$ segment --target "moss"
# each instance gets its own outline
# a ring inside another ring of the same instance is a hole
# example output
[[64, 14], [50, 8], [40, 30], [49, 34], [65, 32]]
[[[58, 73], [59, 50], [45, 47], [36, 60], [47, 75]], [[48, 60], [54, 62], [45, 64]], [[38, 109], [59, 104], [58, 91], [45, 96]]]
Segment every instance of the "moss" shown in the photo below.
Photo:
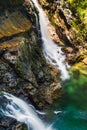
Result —
[[23, 67], [22, 69], [21, 62], [17, 61], [16, 67], [16, 71], [18, 74], [18, 76], [19, 74], [22, 79], [24, 76]]
[[80, 55], [75, 59], [75, 63], [77, 63], [83, 60], [85, 56], [84, 55]]
[[0, 92], [0, 96], [3, 96], [4, 93], [1, 91]]
[[75, 39], [79, 38], [82, 42], [83, 46], [84, 45], [86, 40], [87, 40], [87, 28], [83, 23], [79, 23], [78, 20], [76, 20], [72, 22], [72, 26], [73, 26], [77, 33], [77, 37], [76, 35], [77, 38]]
[[82, 62], [80, 62], [71, 67], [71, 73], [75, 70], [76, 70], [86, 76], [87, 76], [87, 65], [86, 65]]
[[87, 12], [86, 14], [87, 10], [87, 1], [86, 0], [82, 1], [84, 0], [68, 0], [68, 2], [69, 2], [71, 7], [74, 8], [75, 8], [76, 12], [77, 13], [79, 17], [77, 18], [75, 18], [75, 19], [72, 23], [73, 26], [76, 27], [76, 30], [78, 25], [79, 30], [77, 31], [81, 32], [81, 33], [84, 38], [85, 39], [86, 39], [87, 33]]
[[8, 8], [11, 8], [19, 6], [23, 4], [23, 0], [13, 0], [15, 1], [11, 0], [1, 0], [0, 3], [0, 12], [2, 9], [2, 11]]

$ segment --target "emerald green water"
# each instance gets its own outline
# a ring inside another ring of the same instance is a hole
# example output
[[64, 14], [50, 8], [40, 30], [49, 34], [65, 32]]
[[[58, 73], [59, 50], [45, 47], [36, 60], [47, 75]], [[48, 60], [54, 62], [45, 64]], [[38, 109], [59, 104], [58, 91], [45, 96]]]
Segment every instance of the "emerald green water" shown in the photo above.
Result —
[[64, 84], [63, 82], [63, 93], [60, 98], [60, 99], [57, 100], [53, 107], [54, 107], [54, 110], [59, 111], [59, 113], [55, 115], [53, 121], [52, 119], [53, 124], [53, 128], [56, 130], [87, 130], [87, 78], [86, 76], [79, 73], [75, 73], [72, 75], [70, 80], [65, 82]]

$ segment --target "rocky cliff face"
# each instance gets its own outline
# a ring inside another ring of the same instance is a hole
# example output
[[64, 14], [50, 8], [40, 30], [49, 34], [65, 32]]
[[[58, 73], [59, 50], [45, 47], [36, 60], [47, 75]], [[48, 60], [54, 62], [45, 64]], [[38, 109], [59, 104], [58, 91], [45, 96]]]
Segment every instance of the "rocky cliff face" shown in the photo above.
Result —
[[[40, 39], [37, 34], [38, 34], [36, 26], [36, 17], [34, 13], [38, 14], [34, 6], [31, 6], [30, 2], [26, 2], [19, 8], [14, 8], [14, 12], [13, 10], [9, 11], [8, 9], [3, 13], [5, 14], [0, 16], [0, 51], [0, 91], [6, 91], [13, 94], [18, 96], [26, 100], [27, 102], [30, 101], [37, 107], [42, 109], [45, 105], [48, 106], [53, 103], [53, 100], [58, 97], [61, 91], [61, 86], [59, 80], [59, 78], [60, 72], [56, 70], [57, 69], [53, 67], [47, 63], [43, 55], [41, 46]], [[10, 126], [11, 121], [9, 119], [9, 123], [7, 123], [7, 117], [6, 120], [2, 119], [1, 122], [1, 129], [10, 128], [10, 127], [14, 127], [14, 125]], [[19, 130], [17, 129], [22, 129], [22, 126], [13, 120], [14, 124], [16, 125], [14, 129]]]
[[36, 22], [36, 18], [34, 14], [34, 13], [38, 13], [37, 12], [34, 6], [31, 6], [30, 2], [25, 2], [22, 7], [19, 8], [14, 10], [15, 11], [10, 12], [7, 9], [7, 15], [5, 16], [1, 16], [0, 19], [1, 24], [0, 29], [0, 56], [1, 54], [0, 63], [0, 71], [1, 75], [0, 80], [1, 78], [0, 90], [7, 91], [17, 95], [21, 95], [26, 97], [36, 104], [39, 108], [44, 108], [42, 107], [46, 104], [51, 104], [53, 101], [57, 96], [56, 92], [60, 91], [61, 87], [60, 83], [59, 82], [59, 78], [60, 72], [56, 71], [56, 68], [53, 67], [47, 63], [43, 55], [40, 43], [40, 36], [39, 38], [37, 34]]
[[11, 8], [19, 6], [23, 4], [23, 0], [13, 0], [15, 1], [11, 0], [2, 0], [4, 1], [0, 1], [0, 11], [5, 10], [8, 8], [10, 9]]
[[[57, 69], [47, 63], [43, 55], [40, 42], [40, 38], [42, 38], [37, 35], [38, 34], [36, 26], [36, 18], [35, 13], [36, 13], [38, 17], [38, 12], [35, 8], [33, 4], [33, 6], [26, 0], [27, 1], [23, 4], [24, 5], [19, 7], [20, 4], [21, 6], [22, 0], [17, 0], [13, 1], [9, 0], [1, 1], [0, 5], [2, 5], [5, 9], [3, 15], [1, 13], [0, 20], [0, 83], [1, 81], [0, 87], [0, 91], [7, 91], [20, 97], [24, 99], [28, 102], [30, 100], [37, 107], [42, 109], [45, 105], [48, 106], [53, 103], [54, 100], [60, 96], [62, 90], [60, 81], [59, 76], [60, 76], [60, 72], [56, 70]], [[67, 59], [66, 59], [72, 67], [71, 68], [71, 72], [78, 71], [87, 76], [87, 44], [86, 46], [87, 41], [86, 37], [82, 35], [79, 26], [76, 26], [76, 23], [73, 21], [79, 19], [79, 15], [75, 12], [74, 14], [72, 6], [67, 1], [39, 0], [40, 3], [47, 14], [52, 25], [53, 26], [49, 25], [49, 32], [51, 37], [55, 42], [57, 44], [64, 46], [63, 52], [64, 51], [65, 52]], [[10, 127], [11, 127], [12, 130], [12, 126], [10, 126], [10, 122], [14, 124], [14, 120], [13, 122], [9, 121], [9, 124], [3, 125], [3, 123], [8, 122], [3, 120], [3, 121], [0, 125], [3, 130]], [[20, 124], [19, 124], [15, 122], [15, 123], [18, 127], [13, 126], [15, 130], [22, 129]], [[13, 11], [11, 7], [15, 7]], [[0, 6], [1, 10], [2, 10], [2, 6]], [[8, 7], [9, 9], [6, 8]]]
[[[74, 69], [74, 64], [77, 71], [79, 71], [81, 70], [81, 66], [85, 66], [83, 67], [85, 71], [86, 72], [87, 72], [85, 68], [85, 67], [87, 63], [86, 61], [87, 57], [87, 36], [86, 38], [87, 32], [86, 14], [86, 8], [87, 6], [86, 1], [77, 1], [75, 2], [74, 0], [70, 1], [72, 0], [56, 0], [51, 1], [47, 0], [39, 0], [39, 4], [40, 3], [47, 14], [52, 24], [56, 29], [56, 34], [53, 34], [52, 37], [53, 37], [57, 34], [59, 38], [59, 41], [58, 41], [54, 38], [57, 43], [62, 45], [65, 46], [64, 52], [66, 53], [67, 59], [70, 65], [72, 65]], [[77, 66], [79, 67], [76, 67]]]
[[[1, 80], [1, 86], [4, 86], [7, 90], [6, 86], [10, 86], [8, 89], [12, 86], [20, 86], [22, 85], [17, 85], [22, 81], [27, 86], [31, 85], [28, 92], [26, 88], [24, 84], [20, 89], [24, 87], [24, 91], [27, 91], [31, 96], [31, 100], [35, 98], [35, 103], [36, 101], [39, 106], [39, 102], [41, 104], [41, 102], [37, 100], [38, 95], [37, 90], [47, 95], [40, 94], [44, 96], [41, 96], [41, 100], [45, 100], [46, 102], [51, 103], [53, 99], [50, 97], [54, 97], [50, 94], [54, 93], [55, 89], [53, 90], [55, 87], [58, 91], [60, 87], [61, 87], [58, 80], [59, 80], [59, 74], [58, 70], [56, 73], [56, 68], [54, 68], [47, 63], [46, 62], [41, 49], [40, 42], [40, 36], [38, 41], [38, 38], [36, 24], [36, 17], [34, 13], [38, 14], [37, 10], [35, 8], [33, 4], [33, 6], [26, 0], [26, 2], [19, 8], [15, 9], [15, 6], [19, 5], [23, 2], [21, 1], [16, 1], [12, 3], [12, 1], [1, 2], [1, 5], [6, 5], [6, 6], [10, 5], [14, 6], [14, 11], [4, 11], [5, 13], [0, 18], [0, 50], [1, 60], [0, 58], [1, 66], [1, 75], [2, 73]], [[67, 1], [59, 1], [39, 0], [40, 3], [47, 14], [52, 25], [53, 26], [49, 25], [49, 32], [51, 37], [56, 43], [61, 45], [64, 46], [63, 52], [64, 51], [67, 57], [67, 61], [73, 66], [74, 69], [74, 63], [75, 65], [75, 69], [81, 61], [82, 66], [86, 66], [87, 62], [87, 58], [86, 52], [87, 54], [86, 43], [86, 39], [81, 35], [81, 31], [79, 31], [79, 26], [77, 31], [77, 26], [73, 26], [73, 20], [78, 18], [79, 21], [79, 15], [76, 11], [75, 7], [72, 8], [71, 4]], [[29, 84], [25, 83], [25, 81], [30, 83]], [[1, 87], [1, 90], [5, 90], [3, 88]], [[43, 89], [44, 85], [45, 86], [44, 91]], [[41, 105], [43, 106], [45, 102]], [[51, 96], [46, 96], [49, 95]]]

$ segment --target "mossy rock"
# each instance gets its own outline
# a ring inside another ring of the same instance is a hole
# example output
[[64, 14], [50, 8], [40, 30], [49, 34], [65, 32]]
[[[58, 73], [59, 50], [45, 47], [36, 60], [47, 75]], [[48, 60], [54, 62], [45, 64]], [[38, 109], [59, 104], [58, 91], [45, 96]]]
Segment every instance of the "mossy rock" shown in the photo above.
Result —
[[3, 96], [4, 93], [1, 91], [0, 92], [0, 96]]
[[21, 33], [27, 31], [31, 28], [31, 24], [29, 20], [28, 18], [27, 20], [27, 17], [23, 15], [21, 11], [16, 11], [12, 13], [9, 13], [9, 14], [8, 18], [2, 17], [0, 17], [0, 22], [1, 20], [0, 26], [1, 24], [0, 29], [0, 38], [7, 37]]
[[73, 71], [77, 71], [81, 73], [82, 73], [82, 74], [87, 76], [87, 65], [82, 62], [80, 62], [76, 64], [71, 67], [70, 72], [72, 73]]
[[16, 7], [22, 5], [24, 1], [22, 0], [13, 0], [15, 1], [11, 0], [1, 0], [0, 3], [0, 10], [4, 10], [4, 9]]

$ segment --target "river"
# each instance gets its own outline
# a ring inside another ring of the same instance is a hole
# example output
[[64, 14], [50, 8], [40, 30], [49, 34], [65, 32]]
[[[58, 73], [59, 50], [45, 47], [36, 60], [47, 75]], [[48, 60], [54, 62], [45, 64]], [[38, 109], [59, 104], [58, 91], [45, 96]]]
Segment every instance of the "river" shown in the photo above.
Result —
[[56, 128], [56, 130], [86, 130], [87, 128], [87, 96], [86, 98], [87, 94], [87, 78], [86, 76], [81, 74], [80, 72], [79, 75], [75, 73], [74, 72], [73, 77], [71, 74], [71, 79], [69, 81], [65, 82], [64, 83], [63, 88], [64, 88], [63, 92], [64, 91], [63, 95], [54, 103], [57, 105], [54, 105], [55, 111], [56, 109], [56, 114], [53, 121], [55, 122], [54, 124], [54, 128]]

